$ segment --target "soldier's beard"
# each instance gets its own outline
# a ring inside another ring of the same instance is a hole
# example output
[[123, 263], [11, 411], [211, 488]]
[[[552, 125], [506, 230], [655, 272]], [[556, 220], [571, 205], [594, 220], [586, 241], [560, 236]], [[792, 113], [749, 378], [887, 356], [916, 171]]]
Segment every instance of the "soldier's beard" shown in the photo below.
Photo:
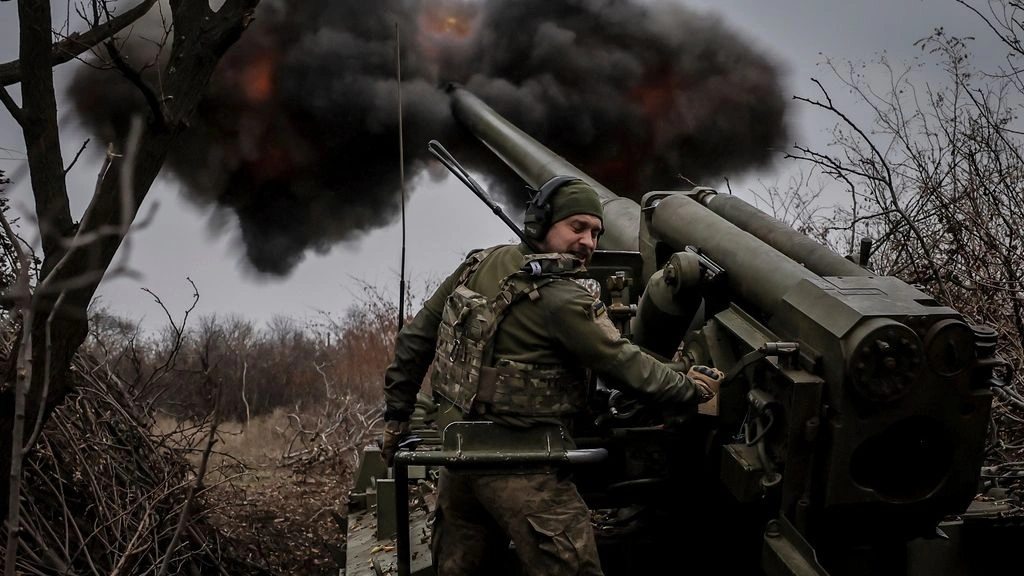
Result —
[[575, 250], [569, 252], [581, 260], [585, 265], [589, 263], [593, 254], [593, 251], [584, 249], [582, 250]]
[[548, 253], [555, 253], [570, 254], [581, 260], [584, 264], [588, 264], [593, 254], [593, 250], [587, 246], [574, 240], [558, 239], [558, 237], [549, 235], [535, 248], [541, 252]]

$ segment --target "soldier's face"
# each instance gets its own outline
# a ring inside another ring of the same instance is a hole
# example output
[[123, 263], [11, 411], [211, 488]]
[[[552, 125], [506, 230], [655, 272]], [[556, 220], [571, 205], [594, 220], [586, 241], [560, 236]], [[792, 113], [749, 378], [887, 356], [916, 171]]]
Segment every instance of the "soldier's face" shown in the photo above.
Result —
[[595, 216], [587, 214], [577, 214], [561, 220], [551, 226], [541, 247], [545, 252], [567, 253], [574, 254], [586, 263], [588, 263], [596, 247], [598, 239], [602, 231], [602, 221]]

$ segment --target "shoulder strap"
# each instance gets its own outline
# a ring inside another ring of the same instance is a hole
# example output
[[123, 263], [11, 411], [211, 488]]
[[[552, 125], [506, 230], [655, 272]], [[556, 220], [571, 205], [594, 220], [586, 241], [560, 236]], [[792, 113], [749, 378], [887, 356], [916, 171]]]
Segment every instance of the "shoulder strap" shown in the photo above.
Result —
[[493, 252], [505, 245], [499, 245], [488, 248], [474, 251], [468, 256], [464, 262], [465, 267], [459, 277], [457, 285], [464, 285], [485, 259]]
[[524, 266], [516, 273], [532, 277], [536, 277], [552, 275], [563, 276], [576, 276], [587, 271], [582, 260], [571, 254], [559, 253], [544, 253], [542, 254], [532, 254], [524, 256]]
[[535, 301], [540, 298], [539, 288], [556, 281], [557, 277], [550, 277], [530, 278], [522, 276], [517, 272], [507, 277], [502, 281], [501, 288], [492, 305], [492, 309], [496, 318], [500, 319], [511, 305], [526, 296]]
[[500, 291], [492, 306], [496, 317], [500, 318], [508, 307], [525, 295], [529, 296], [531, 300], [535, 301], [540, 298], [540, 288], [558, 280], [573, 280], [586, 270], [582, 261], [570, 254], [549, 253], [545, 254], [529, 254], [524, 257], [524, 265], [518, 270], [510, 274], [503, 279], [500, 286]]
[[512, 305], [526, 297], [534, 301], [540, 298], [540, 288], [558, 279], [554, 276], [531, 279], [516, 272], [506, 277], [501, 284], [501, 290], [491, 303], [493, 319], [485, 336], [487, 342], [483, 354], [483, 366], [491, 366], [493, 355], [494, 336], [498, 327], [502, 322], [508, 310]]

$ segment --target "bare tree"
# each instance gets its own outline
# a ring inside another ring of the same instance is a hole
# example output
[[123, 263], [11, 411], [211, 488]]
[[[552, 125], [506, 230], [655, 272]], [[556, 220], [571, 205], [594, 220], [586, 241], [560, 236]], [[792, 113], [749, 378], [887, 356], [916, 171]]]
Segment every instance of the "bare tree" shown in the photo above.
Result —
[[[117, 58], [116, 43], [107, 42], [154, 6], [156, 0], [144, 0], [115, 16], [106, 1], [91, 0], [91, 14], [82, 13], [88, 20], [88, 31], [68, 35], [55, 42], [51, 27], [51, 9], [49, 1], [18, 0], [20, 44], [19, 59], [0, 65], [0, 99], [24, 134], [28, 164], [43, 255], [39, 285], [32, 298], [34, 318], [29, 328], [35, 367], [27, 387], [25, 426], [34, 430], [74, 386], [68, 375], [71, 360], [88, 333], [87, 309], [99, 283], [114, 257], [177, 136], [185, 130], [220, 58], [234, 44], [253, 19], [258, 0], [227, 0], [215, 11], [207, 0], [170, 0], [172, 43], [159, 87], [149, 85], [127, 62]], [[66, 168], [62, 155], [52, 68], [104, 43], [109, 56], [143, 94], [150, 106], [140, 133], [133, 168], [127, 181], [119, 166], [127, 161], [122, 155], [112, 155], [110, 169], [101, 172], [92, 201], [80, 223], [72, 220], [65, 177]], [[0, 394], [0, 446], [11, 446], [15, 417], [17, 365], [9, 358], [3, 368], [5, 388]], [[0, 459], [0, 493], [8, 494], [11, 463], [6, 455]], [[6, 88], [19, 82], [21, 91], [20, 105]], [[44, 375], [48, 375], [49, 385], [44, 393]], [[6, 512], [7, 499], [1, 499]]]

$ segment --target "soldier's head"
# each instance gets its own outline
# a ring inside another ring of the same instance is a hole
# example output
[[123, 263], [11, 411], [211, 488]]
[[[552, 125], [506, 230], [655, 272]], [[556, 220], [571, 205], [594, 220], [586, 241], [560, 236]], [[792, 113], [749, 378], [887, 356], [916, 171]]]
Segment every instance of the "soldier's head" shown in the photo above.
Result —
[[549, 192], [546, 203], [548, 208], [541, 230], [535, 232], [540, 237], [539, 232], [543, 231], [543, 235], [538, 243], [538, 248], [544, 252], [572, 253], [585, 262], [589, 262], [603, 228], [603, 212], [601, 203], [596, 191], [588, 184], [578, 179], [561, 178], [561, 181], [551, 180], [557, 185], [552, 191], [545, 190], [546, 186], [541, 189]]

